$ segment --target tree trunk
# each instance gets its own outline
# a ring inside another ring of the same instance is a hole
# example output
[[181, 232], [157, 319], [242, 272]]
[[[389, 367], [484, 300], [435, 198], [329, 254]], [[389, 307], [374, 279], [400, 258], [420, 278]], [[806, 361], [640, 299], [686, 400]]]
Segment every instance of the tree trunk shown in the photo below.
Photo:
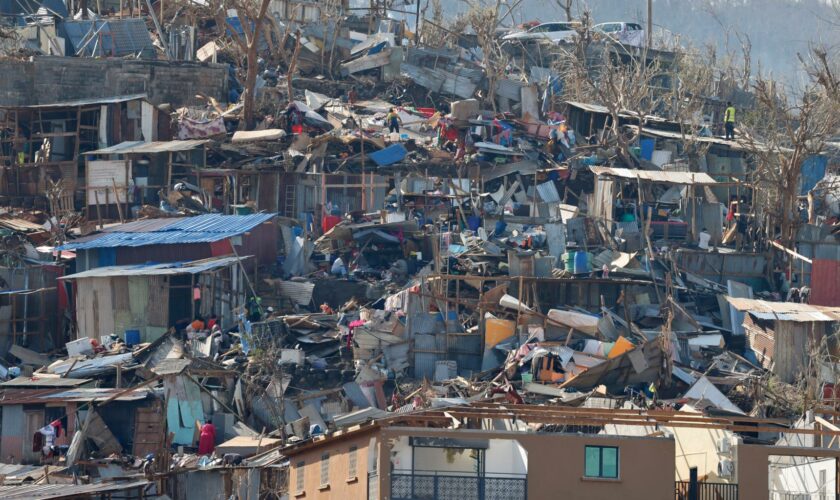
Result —
[[258, 71], [258, 59], [257, 44], [255, 40], [248, 48], [247, 55], [247, 68], [245, 86], [242, 97], [245, 126], [245, 130], [252, 130], [256, 126], [255, 111], [255, 89]]

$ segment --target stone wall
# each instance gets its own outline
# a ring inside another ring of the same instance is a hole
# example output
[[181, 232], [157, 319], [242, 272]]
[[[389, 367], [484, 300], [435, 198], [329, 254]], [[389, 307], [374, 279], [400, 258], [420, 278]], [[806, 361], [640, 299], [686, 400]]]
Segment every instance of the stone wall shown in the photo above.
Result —
[[169, 103], [176, 107], [196, 103], [195, 95], [200, 94], [213, 97], [222, 102], [227, 102], [227, 66], [219, 64], [139, 60], [102, 59], [44, 56], [24, 61], [16, 60], [0, 60], [0, 106], [19, 106], [56, 103], [74, 100], [102, 98], [145, 93], [153, 104]]

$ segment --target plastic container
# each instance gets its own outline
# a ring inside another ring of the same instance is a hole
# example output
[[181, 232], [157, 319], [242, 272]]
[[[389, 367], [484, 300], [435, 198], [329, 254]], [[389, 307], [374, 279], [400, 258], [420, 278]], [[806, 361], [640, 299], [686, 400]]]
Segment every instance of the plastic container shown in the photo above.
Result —
[[574, 259], [574, 274], [583, 274], [589, 272], [589, 260], [588, 256], [586, 252], [576, 252]]
[[233, 205], [232, 207], [234, 211], [235, 215], [249, 215], [253, 213], [253, 209], [251, 206], [245, 205]]
[[141, 335], [139, 330], [125, 330], [125, 341], [127, 346], [132, 346], [137, 345], [141, 343]]
[[639, 140], [640, 146], [640, 157], [645, 160], [650, 161], [652, 160], [654, 150], [655, 146], [655, 140], [653, 139], [643, 138]]
[[565, 270], [570, 272], [574, 272], [574, 263], [576, 251], [569, 251], [564, 254], [564, 264]]

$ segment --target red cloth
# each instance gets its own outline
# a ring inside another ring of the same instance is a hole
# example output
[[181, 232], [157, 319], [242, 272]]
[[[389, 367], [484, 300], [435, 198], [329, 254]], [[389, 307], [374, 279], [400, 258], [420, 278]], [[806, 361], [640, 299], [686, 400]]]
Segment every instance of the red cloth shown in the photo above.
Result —
[[210, 423], [206, 423], [201, 427], [198, 452], [199, 455], [208, 455], [212, 454], [215, 448], [215, 442], [216, 430], [214, 425]]
[[62, 423], [60, 419], [59, 419], [50, 423], [50, 427], [51, 425], [55, 430], [55, 434], [56, 438], [57, 438], [61, 437], [62, 427]]
[[322, 231], [326, 233], [341, 221], [341, 217], [332, 215], [327, 215], [323, 217], [322, 224]]

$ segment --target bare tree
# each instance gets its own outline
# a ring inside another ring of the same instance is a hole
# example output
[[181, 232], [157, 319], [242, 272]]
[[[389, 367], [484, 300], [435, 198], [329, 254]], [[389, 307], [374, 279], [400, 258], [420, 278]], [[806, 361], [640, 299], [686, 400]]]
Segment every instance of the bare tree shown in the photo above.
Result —
[[562, 9], [566, 17], [566, 21], [573, 21], [573, 16], [572, 11], [575, 1], [576, 0], [554, 0], [561, 10]]
[[840, 124], [840, 107], [818, 80], [810, 80], [799, 93], [790, 92], [774, 81], [758, 77], [753, 86], [756, 102], [755, 110], [747, 115], [740, 127], [743, 131], [743, 141], [758, 160], [756, 170], [753, 175], [754, 192], [761, 194], [761, 208], [769, 214], [778, 228], [781, 243], [788, 248], [792, 247], [801, 221], [797, 210], [800, 176], [803, 162], [811, 156], [822, 153], [827, 141], [836, 133]]
[[[267, 40], [270, 35], [266, 19], [271, 0], [213, 0], [210, 6], [213, 12], [221, 37], [227, 31], [245, 57], [245, 66], [246, 76], [242, 98], [243, 104], [243, 115], [246, 129], [250, 130], [256, 126], [255, 105], [255, 94], [258, 72], [259, 47], [261, 42]], [[228, 9], [235, 9], [239, 18], [242, 34], [228, 21], [227, 14]]]
[[482, 62], [487, 80], [488, 91], [485, 100], [495, 111], [496, 107], [496, 87], [498, 82], [506, 72], [510, 59], [506, 51], [502, 49], [497, 38], [497, 30], [508, 17], [512, 15], [522, 1], [505, 2], [498, 0], [492, 2], [467, 0], [470, 9], [466, 15], [467, 24], [471, 27], [476, 36], [482, 55]]

